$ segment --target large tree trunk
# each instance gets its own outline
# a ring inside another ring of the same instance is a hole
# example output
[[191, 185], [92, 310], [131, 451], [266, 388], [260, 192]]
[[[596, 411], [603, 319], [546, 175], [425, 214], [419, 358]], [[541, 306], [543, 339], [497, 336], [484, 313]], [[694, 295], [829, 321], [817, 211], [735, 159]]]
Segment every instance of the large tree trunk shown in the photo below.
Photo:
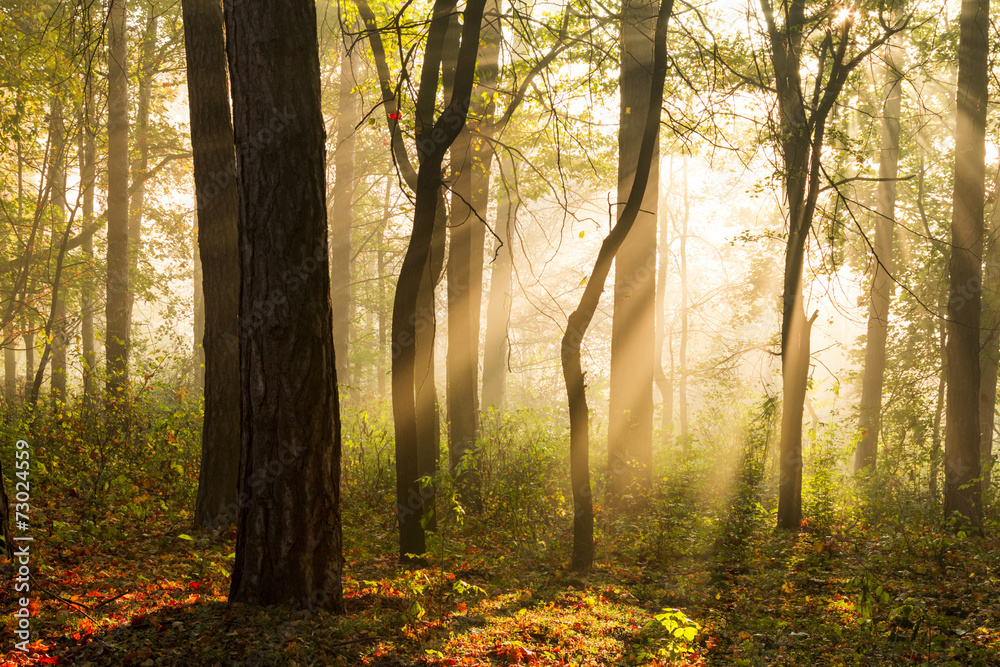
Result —
[[571, 482], [574, 505], [574, 537], [572, 567], [586, 570], [592, 565], [594, 558], [593, 523], [593, 501], [591, 493], [589, 466], [589, 414], [581, 355], [582, 341], [597, 309], [612, 263], [641, 211], [648, 192], [647, 187], [658, 149], [657, 140], [667, 66], [666, 37], [667, 22], [673, 6], [673, 0], [662, 0], [657, 16], [653, 41], [654, 54], [643, 129], [633, 177], [626, 203], [611, 231], [602, 244], [578, 307], [570, 314], [561, 344], [561, 359], [567, 391], [570, 420], [570, 456]]
[[129, 207], [128, 181], [129, 171], [128, 140], [129, 127], [128, 112], [128, 80], [126, 38], [126, 0], [111, 0], [107, 25], [109, 48], [108, 69], [108, 148], [106, 326], [105, 341], [109, 400], [115, 400], [128, 383], [128, 356], [130, 336], [128, 312], [129, 231], [128, 227]]
[[951, 246], [947, 349], [949, 375], [945, 435], [945, 518], [951, 518], [957, 513], [961, 521], [981, 531], [982, 521], [979, 413], [980, 368], [979, 363], [983, 230], [985, 186], [985, 135], [987, 107], [988, 31], [989, 0], [963, 0], [961, 7], [957, 106], [958, 110], [955, 137], [955, 170]]
[[511, 158], [505, 154], [501, 160], [500, 169], [502, 183], [495, 227], [497, 237], [491, 267], [484, 350], [482, 405], [483, 410], [495, 409], [500, 412], [504, 409], [509, 348], [508, 339], [508, 327], [512, 302], [512, 291], [513, 263], [511, 246], [519, 201], [517, 190], [516, 168]]
[[332, 209], [335, 213], [331, 233], [330, 257], [332, 289], [333, 323], [337, 363], [337, 376], [342, 385], [349, 383], [349, 349], [351, 318], [351, 232], [353, 225], [353, 206], [356, 138], [355, 128], [359, 121], [359, 107], [358, 96], [354, 91], [356, 84], [356, 76], [348, 46], [348, 35], [343, 40], [344, 51], [341, 57], [336, 146], [334, 154], [335, 168]]
[[[640, 210], [615, 257], [614, 308], [611, 343], [609, 432], [608, 436], [609, 498], [618, 498], [636, 485], [646, 487], [650, 484], [652, 468], [652, 448], [654, 329], [654, 307], [656, 268], [656, 228], [659, 186], [659, 134], [652, 138], [653, 149], [643, 170], [649, 169]], [[620, 217], [623, 204], [631, 191], [639, 167], [637, 160], [648, 138], [644, 134], [650, 101], [650, 91], [654, 84], [652, 35], [655, 29], [658, 3], [654, 0], [625, 0], [622, 10], [620, 46], [621, 53], [618, 195]]]
[[259, 604], [291, 603], [300, 607], [322, 607], [343, 613], [340, 484], [341, 438], [330, 299], [325, 171], [325, 133], [322, 109], [315, 4], [308, 0], [273, 3], [262, 0], [225, 0], [225, 19], [231, 79], [238, 174], [240, 273], [241, 458], [238, 534], [230, 594], [231, 601]]
[[869, 309], [859, 422], [861, 437], [856, 453], [855, 464], [856, 469], [873, 468], [876, 461], [881, 419], [881, 409], [889, 312], [892, 288], [893, 250], [896, 186], [898, 172], [901, 92], [901, 78], [895, 63], [895, 47], [891, 42], [886, 48], [886, 65], [884, 91], [884, 107], [881, 128], [881, 147], [876, 207], [874, 251], [874, 265]]
[[[204, 418], [202, 436], [202, 460], [194, 522], [208, 528], [227, 526], [237, 518], [237, 485], [240, 457], [240, 375], [239, 336], [240, 268], [237, 227], [238, 201], [232, 124], [230, 114], [222, 9], [217, 0], [182, 0], [185, 33], [196, 200], [196, 221], [201, 279], [195, 288], [203, 294], [203, 315], [201, 323], [204, 335], [194, 343], [202, 347], [204, 358]], [[271, 109], [272, 120], [283, 123], [278, 111]], [[267, 127], [273, 137], [277, 130]]]

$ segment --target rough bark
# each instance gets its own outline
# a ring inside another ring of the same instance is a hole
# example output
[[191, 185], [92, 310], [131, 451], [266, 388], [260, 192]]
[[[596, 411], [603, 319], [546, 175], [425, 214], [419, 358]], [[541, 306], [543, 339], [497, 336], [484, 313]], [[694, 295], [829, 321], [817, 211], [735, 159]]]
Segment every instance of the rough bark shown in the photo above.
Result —
[[959, 522], [981, 531], [982, 521], [979, 415], [980, 361], [980, 330], [984, 201], [985, 195], [985, 137], [987, 106], [988, 32], [988, 0], [963, 0], [961, 7], [957, 106], [958, 110], [955, 137], [955, 168], [949, 285], [947, 353], [949, 373], [945, 427], [945, 469], [944, 510], [946, 518], [959, 517]]
[[570, 420], [570, 454], [571, 482], [574, 505], [574, 537], [572, 566], [576, 569], [587, 569], [592, 565], [594, 558], [593, 523], [593, 505], [589, 467], [589, 409], [587, 404], [585, 379], [582, 367], [581, 350], [583, 339], [596, 311], [613, 261], [640, 212], [645, 198], [654, 156], [658, 149], [657, 140], [667, 64], [666, 39], [667, 22], [672, 10], [673, 0], [662, 0], [658, 11], [654, 36], [653, 76], [650, 87], [645, 122], [636, 162], [637, 166], [626, 203], [610, 233], [603, 242], [578, 307], [570, 314], [561, 344], [561, 359], [568, 397]]
[[130, 336], [128, 316], [128, 289], [129, 253], [128, 221], [129, 207], [128, 181], [129, 175], [128, 136], [129, 130], [128, 107], [128, 74], [126, 58], [126, 0], [111, 0], [107, 25], [109, 49], [108, 66], [108, 121], [107, 236], [106, 325], [105, 340], [108, 400], [114, 400], [128, 383], [128, 356]]
[[240, 328], [241, 443], [238, 533], [229, 600], [247, 603], [321, 607], [342, 613], [342, 530], [340, 514], [340, 471], [341, 439], [330, 300], [325, 169], [325, 133], [322, 109], [315, 4], [307, 0], [273, 3], [263, 0], [225, 0], [225, 18], [237, 162], [240, 268]]
[[204, 361], [204, 416], [202, 434], [202, 460], [195, 511], [195, 523], [206, 528], [226, 527], [237, 518], [237, 485], [240, 456], [240, 371], [239, 340], [240, 267], [237, 227], [238, 205], [233, 129], [229, 107], [229, 96], [222, 7], [217, 0], [182, 0], [196, 199], [196, 222], [200, 279], [195, 291], [201, 291], [202, 317], [195, 316], [195, 326], [203, 325], [203, 336], [194, 341], [200, 347]]
[[[640, 211], [615, 256], [614, 299], [610, 367], [610, 399], [608, 445], [608, 494], [613, 500], [636, 486], [647, 487], [651, 482], [654, 363], [654, 309], [656, 262], [656, 227], [659, 187], [659, 142], [656, 134]], [[618, 196], [620, 217], [623, 203], [631, 191], [643, 142], [648, 140], [644, 134], [653, 83], [653, 41], [658, 3], [654, 0], [626, 0], [623, 4], [620, 31], [620, 51], [621, 55]]]
[[886, 48], [886, 63], [879, 172], [876, 200], [873, 270], [869, 308], [861, 400], [859, 408], [859, 429], [861, 437], [856, 454], [855, 469], [875, 468], [881, 421], [881, 409], [889, 315], [892, 286], [890, 275], [893, 269], [893, 247], [896, 191], [896, 179], [898, 174], [901, 90], [901, 78], [895, 62], [896, 47], [891, 43]]

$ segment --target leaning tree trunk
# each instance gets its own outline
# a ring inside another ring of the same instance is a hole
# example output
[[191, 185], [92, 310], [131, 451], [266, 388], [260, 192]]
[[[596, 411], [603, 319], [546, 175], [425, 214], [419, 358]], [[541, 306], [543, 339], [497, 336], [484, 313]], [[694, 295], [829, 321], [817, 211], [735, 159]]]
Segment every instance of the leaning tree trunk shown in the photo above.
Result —
[[200, 283], [195, 285], [202, 312], [194, 321], [203, 326], [203, 338], [194, 340], [204, 356], [204, 413], [202, 435], [202, 459], [194, 523], [207, 528], [225, 527], [238, 518], [237, 487], [240, 456], [240, 371], [239, 338], [240, 266], [237, 227], [238, 203], [233, 133], [230, 111], [222, 6], [215, 0], [182, 0], [184, 23], [196, 199], [196, 221]]
[[889, 315], [892, 285], [890, 276], [893, 268], [893, 247], [896, 189], [896, 180], [898, 172], [901, 92], [901, 78], [895, 63], [895, 47], [891, 42], [886, 48], [886, 75], [883, 116], [881, 127], [881, 148], [875, 222], [874, 265], [870, 299], [859, 424], [861, 439], [858, 445], [855, 462], [856, 469], [875, 468], [881, 420], [881, 409]]
[[[613, 500], [637, 486], [646, 488], [651, 482], [655, 322], [654, 307], [656, 268], [656, 226], [659, 188], [658, 167], [658, 133], [653, 139], [648, 178], [644, 185], [641, 208], [615, 257], [614, 298], [610, 366], [610, 397], [608, 445], [608, 495]], [[620, 47], [621, 51], [618, 198], [621, 205], [630, 194], [638, 168], [637, 159], [647, 138], [644, 134], [654, 79], [652, 38], [657, 14], [657, 0], [625, 0], [622, 9]]]
[[111, 0], [108, 16], [108, 132], [107, 233], [106, 328], [105, 337], [108, 399], [115, 400], [128, 383], [128, 356], [130, 336], [128, 316], [129, 233], [128, 226], [129, 202], [128, 186], [129, 166], [128, 143], [129, 122], [128, 115], [128, 74], [126, 56], [126, 0]]
[[988, 91], [987, 83], [988, 59], [989, 0], [963, 0], [961, 7], [957, 106], [958, 110], [955, 137], [955, 168], [951, 246], [947, 349], [949, 375], [945, 424], [945, 469], [944, 510], [946, 518], [959, 517], [959, 524], [969, 525], [981, 532], [982, 524], [979, 405], [980, 371], [979, 367], [982, 261], [985, 184], [985, 139]]
[[330, 300], [325, 169], [325, 132], [322, 108], [315, 4], [308, 0], [274, 3], [263, 0], [225, 0], [225, 18], [234, 115], [239, 210], [241, 422], [240, 494], [236, 555], [229, 600], [257, 604], [291, 604], [301, 607], [323, 607], [342, 613], [342, 529], [340, 513], [340, 473], [341, 439]]
[[561, 359], [567, 391], [570, 420], [570, 457], [571, 481], [574, 506], [574, 537], [572, 566], [576, 569], [587, 569], [592, 565], [594, 558], [593, 523], [593, 501], [591, 491], [589, 467], [589, 414], [581, 355], [582, 341], [597, 309], [613, 261], [639, 214], [646, 196], [647, 186], [658, 144], [657, 140], [667, 63], [666, 40], [667, 23], [674, 0], [662, 0], [657, 17], [654, 38], [653, 77], [650, 85], [646, 117], [636, 162], [636, 169], [626, 203], [609, 235], [605, 238], [578, 307], [570, 314], [561, 344]]

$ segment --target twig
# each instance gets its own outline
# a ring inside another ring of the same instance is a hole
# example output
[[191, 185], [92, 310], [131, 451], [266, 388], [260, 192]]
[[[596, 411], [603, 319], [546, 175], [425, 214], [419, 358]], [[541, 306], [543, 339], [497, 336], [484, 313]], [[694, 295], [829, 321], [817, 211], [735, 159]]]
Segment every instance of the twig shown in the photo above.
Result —
[[57, 594], [53, 593], [40, 584], [33, 574], [29, 574], [29, 578], [35, 585], [38, 590], [50, 597], [65, 604], [76, 608], [88, 618], [96, 624], [100, 622], [92, 616], [86, 611], [87, 607], [79, 603], [77, 603], [62, 597]]

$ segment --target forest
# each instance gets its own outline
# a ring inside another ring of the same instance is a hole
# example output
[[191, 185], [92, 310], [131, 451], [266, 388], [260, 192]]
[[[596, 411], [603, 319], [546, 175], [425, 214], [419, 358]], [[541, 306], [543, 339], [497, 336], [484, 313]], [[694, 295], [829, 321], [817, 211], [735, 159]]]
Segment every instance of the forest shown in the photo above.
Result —
[[0, 0], [0, 579], [0, 665], [251, 666], [1000, 665], [1000, 513], [992, 480], [1000, 346], [1000, 117], [988, 111], [1000, 95], [1000, 30], [982, 0], [21, 0]]

